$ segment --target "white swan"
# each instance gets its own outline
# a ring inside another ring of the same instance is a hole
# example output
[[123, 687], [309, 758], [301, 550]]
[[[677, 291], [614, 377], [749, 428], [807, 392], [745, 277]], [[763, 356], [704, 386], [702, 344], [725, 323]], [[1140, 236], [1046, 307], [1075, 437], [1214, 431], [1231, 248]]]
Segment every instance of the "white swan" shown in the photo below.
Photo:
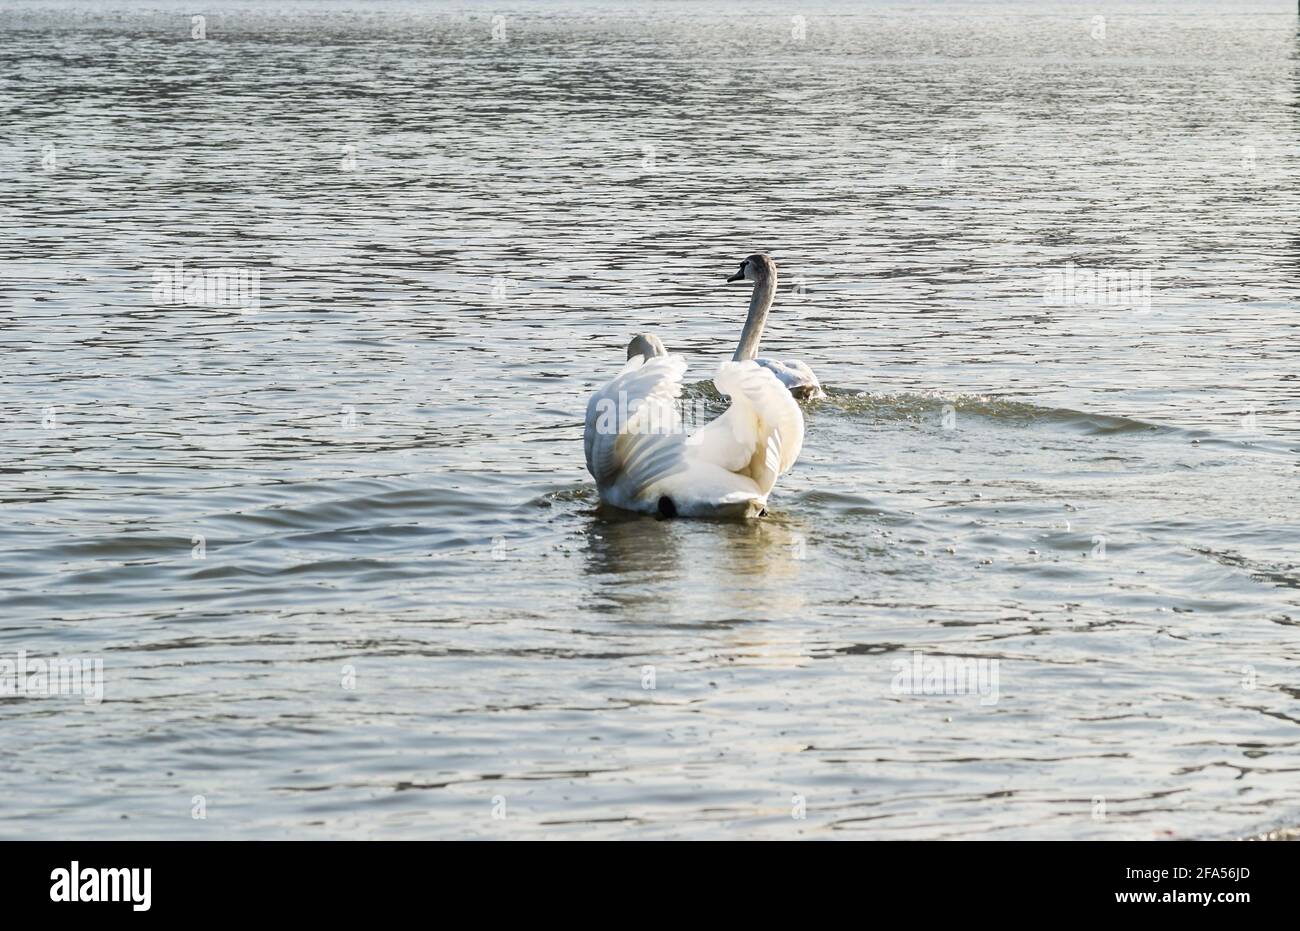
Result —
[[729, 283], [739, 280], [752, 281], [754, 286], [747, 320], [733, 360], [753, 359], [760, 365], [772, 371], [796, 398], [805, 399], [826, 397], [817, 377], [805, 363], [795, 360], [788, 363], [756, 357], [766, 319], [777, 289], [777, 274], [775, 264], [768, 255], [756, 254], [744, 259], [738, 273], [727, 279]]
[[[713, 383], [719, 392], [730, 397], [731, 405], [722, 415], [687, 437], [677, 404], [687, 363], [681, 356], [669, 354], [657, 336], [639, 335], [628, 344], [626, 364], [618, 375], [596, 391], [588, 402], [584, 439], [587, 467], [595, 480], [602, 502], [627, 510], [670, 517], [752, 517], [761, 515], [778, 476], [791, 469], [801, 448], [804, 429], [802, 411], [774, 363], [754, 359], [776, 284], [775, 266], [766, 255], [752, 255], [742, 265], [740, 273], [729, 280], [753, 280], [757, 284], [740, 342], [732, 361], [723, 363]], [[820, 387], [809, 369], [779, 366], [792, 374], [797, 385]]]

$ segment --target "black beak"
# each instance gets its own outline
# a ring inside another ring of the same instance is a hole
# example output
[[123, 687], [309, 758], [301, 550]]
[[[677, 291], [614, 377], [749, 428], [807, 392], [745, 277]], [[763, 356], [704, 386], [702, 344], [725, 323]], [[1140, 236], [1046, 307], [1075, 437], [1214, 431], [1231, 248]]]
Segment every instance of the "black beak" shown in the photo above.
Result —
[[739, 280], [743, 280], [743, 270], [728, 278], [727, 281], [728, 283], [733, 282]]

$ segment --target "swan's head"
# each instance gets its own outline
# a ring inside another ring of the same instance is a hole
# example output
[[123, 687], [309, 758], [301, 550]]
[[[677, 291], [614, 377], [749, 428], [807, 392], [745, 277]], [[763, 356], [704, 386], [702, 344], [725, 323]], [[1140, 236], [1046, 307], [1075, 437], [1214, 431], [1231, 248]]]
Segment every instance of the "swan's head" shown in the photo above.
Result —
[[741, 264], [740, 269], [736, 274], [727, 279], [728, 283], [741, 280], [754, 282], [764, 279], [771, 279], [775, 277], [776, 272], [774, 263], [768, 255], [759, 253], [748, 256]]
[[668, 354], [666, 348], [659, 338], [652, 334], [642, 334], [632, 339], [627, 348], [627, 359], [642, 355], [643, 361]]

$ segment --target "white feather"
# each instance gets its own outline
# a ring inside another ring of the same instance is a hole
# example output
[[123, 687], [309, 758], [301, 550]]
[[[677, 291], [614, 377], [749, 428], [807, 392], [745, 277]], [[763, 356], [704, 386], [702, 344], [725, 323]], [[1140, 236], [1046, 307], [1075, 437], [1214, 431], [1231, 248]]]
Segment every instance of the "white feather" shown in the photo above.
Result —
[[595, 392], [588, 403], [585, 433], [586, 459], [603, 501], [627, 510], [656, 513], [663, 497], [671, 500], [673, 511], [682, 516], [752, 516], [762, 510], [778, 476], [792, 468], [803, 440], [803, 417], [798, 405], [776, 375], [751, 360], [723, 363], [714, 385], [732, 400], [726, 413], [688, 437], [676, 407], [686, 363], [680, 356], [666, 355], [645, 361], [635, 355], [616, 377]]

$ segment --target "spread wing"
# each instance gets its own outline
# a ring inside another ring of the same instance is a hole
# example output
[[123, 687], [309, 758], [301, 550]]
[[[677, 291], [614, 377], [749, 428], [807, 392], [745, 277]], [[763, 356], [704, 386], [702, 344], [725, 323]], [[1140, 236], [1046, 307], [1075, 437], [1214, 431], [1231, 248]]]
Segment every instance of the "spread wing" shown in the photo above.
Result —
[[764, 495], [770, 492], [778, 476], [792, 468], [801, 448], [804, 428], [802, 412], [790, 392], [774, 373], [751, 360], [723, 363], [714, 381], [718, 391], [731, 397], [731, 405], [724, 414], [695, 433], [686, 442], [686, 455], [691, 459], [715, 463], [732, 472], [750, 477]]
[[587, 466], [600, 487], [618, 480], [634, 496], [652, 484], [685, 468], [683, 453], [684, 435], [680, 414], [675, 403], [681, 392], [681, 380], [686, 368], [686, 361], [679, 355], [666, 355], [645, 360], [639, 355], [630, 359], [618, 375], [595, 392], [588, 402], [584, 440]]

